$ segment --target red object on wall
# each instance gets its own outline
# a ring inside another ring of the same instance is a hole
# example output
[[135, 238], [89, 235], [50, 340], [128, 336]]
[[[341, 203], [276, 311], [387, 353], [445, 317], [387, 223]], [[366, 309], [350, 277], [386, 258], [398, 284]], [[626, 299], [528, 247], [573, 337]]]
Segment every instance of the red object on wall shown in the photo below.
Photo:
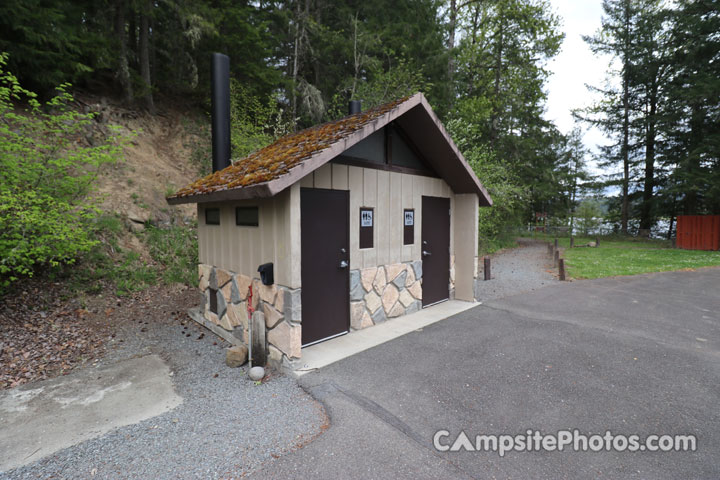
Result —
[[677, 223], [676, 246], [679, 248], [695, 250], [720, 250], [720, 215], [682, 215], [677, 217]]

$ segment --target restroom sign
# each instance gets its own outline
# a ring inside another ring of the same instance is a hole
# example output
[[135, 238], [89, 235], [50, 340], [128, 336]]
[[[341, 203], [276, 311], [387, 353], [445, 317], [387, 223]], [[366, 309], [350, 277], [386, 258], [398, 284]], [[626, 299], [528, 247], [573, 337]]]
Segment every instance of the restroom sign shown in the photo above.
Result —
[[404, 213], [404, 225], [407, 226], [413, 226], [414, 224], [414, 211], [412, 210], [405, 210]]
[[373, 215], [373, 208], [361, 207], [360, 210], [359, 249], [373, 248], [374, 240]]
[[362, 209], [361, 212], [361, 227], [372, 227], [373, 225], [373, 210], [371, 209]]
[[404, 220], [403, 231], [403, 245], [410, 245], [414, 244], [415, 237], [414, 230], [414, 209], [404, 209], [403, 216]]

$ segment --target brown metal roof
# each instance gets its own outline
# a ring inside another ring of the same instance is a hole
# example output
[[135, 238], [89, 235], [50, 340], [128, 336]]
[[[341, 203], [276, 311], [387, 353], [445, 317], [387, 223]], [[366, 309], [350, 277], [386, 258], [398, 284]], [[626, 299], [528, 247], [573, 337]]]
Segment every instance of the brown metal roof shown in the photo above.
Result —
[[492, 206], [492, 200], [453, 142], [421, 93], [418, 93], [338, 120], [313, 127], [280, 138], [276, 142], [221, 170], [213, 173], [194, 182], [167, 198], [169, 204], [191, 203], [265, 197], [273, 196], [299, 180], [366, 137], [393, 121], [397, 121], [432, 165], [437, 172], [450, 186], [455, 193], [477, 193], [482, 206]]

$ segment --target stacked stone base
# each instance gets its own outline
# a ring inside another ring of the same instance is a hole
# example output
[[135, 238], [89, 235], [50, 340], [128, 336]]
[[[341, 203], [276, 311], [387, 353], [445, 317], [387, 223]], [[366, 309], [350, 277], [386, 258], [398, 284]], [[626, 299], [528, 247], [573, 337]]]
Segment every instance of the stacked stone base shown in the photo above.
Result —
[[419, 261], [354, 270], [350, 271], [351, 328], [357, 330], [380, 323], [392, 318], [418, 311], [422, 306], [422, 265]]
[[[199, 312], [204, 320], [203, 324], [233, 343], [249, 346], [250, 337], [249, 332], [251, 322], [253, 327], [253, 348], [262, 348], [266, 352], [268, 364], [274, 368], [295, 368], [301, 357], [301, 290], [277, 285], [266, 286], [258, 279], [205, 264], [199, 264], [199, 286], [202, 293], [202, 304]], [[396, 317], [416, 312], [422, 308], [422, 261], [415, 261], [354, 270], [350, 271], [350, 306], [351, 330], [363, 329]], [[455, 284], [455, 258], [451, 255], [450, 282], [449, 287], [450, 299], [454, 298]], [[218, 313], [210, 312], [210, 296], [215, 291]], [[475, 280], [475, 298], [479, 293], [479, 280], [476, 257]], [[253, 317], [248, 317], [248, 304], [249, 300], [254, 311]], [[247, 296], [252, 285], [252, 300]]]
[[[258, 279], [204, 264], [199, 264], [199, 287], [202, 293], [201, 311], [204, 318], [213, 324], [220, 327], [244, 344], [249, 346], [249, 336], [250, 321], [253, 325], [254, 347], [264, 348], [270, 367], [279, 368], [300, 358], [301, 354], [301, 299], [300, 290], [274, 285], [266, 286]], [[217, 313], [210, 311], [210, 295], [216, 290]], [[255, 312], [251, 319], [248, 315], [248, 301]], [[249, 288], [252, 284], [252, 299], [249, 299]]]

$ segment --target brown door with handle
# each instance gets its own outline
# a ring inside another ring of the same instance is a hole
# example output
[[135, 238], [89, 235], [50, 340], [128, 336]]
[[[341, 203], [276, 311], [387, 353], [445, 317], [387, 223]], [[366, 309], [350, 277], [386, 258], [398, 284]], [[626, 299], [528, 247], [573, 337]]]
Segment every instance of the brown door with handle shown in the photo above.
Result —
[[350, 322], [349, 299], [349, 191], [301, 188], [301, 257], [302, 345], [305, 346], [349, 332]]
[[423, 307], [449, 299], [450, 239], [450, 200], [446, 198], [422, 196], [422, 203], [421, 244], [423, 272], [422, 277], [422, 301]]

